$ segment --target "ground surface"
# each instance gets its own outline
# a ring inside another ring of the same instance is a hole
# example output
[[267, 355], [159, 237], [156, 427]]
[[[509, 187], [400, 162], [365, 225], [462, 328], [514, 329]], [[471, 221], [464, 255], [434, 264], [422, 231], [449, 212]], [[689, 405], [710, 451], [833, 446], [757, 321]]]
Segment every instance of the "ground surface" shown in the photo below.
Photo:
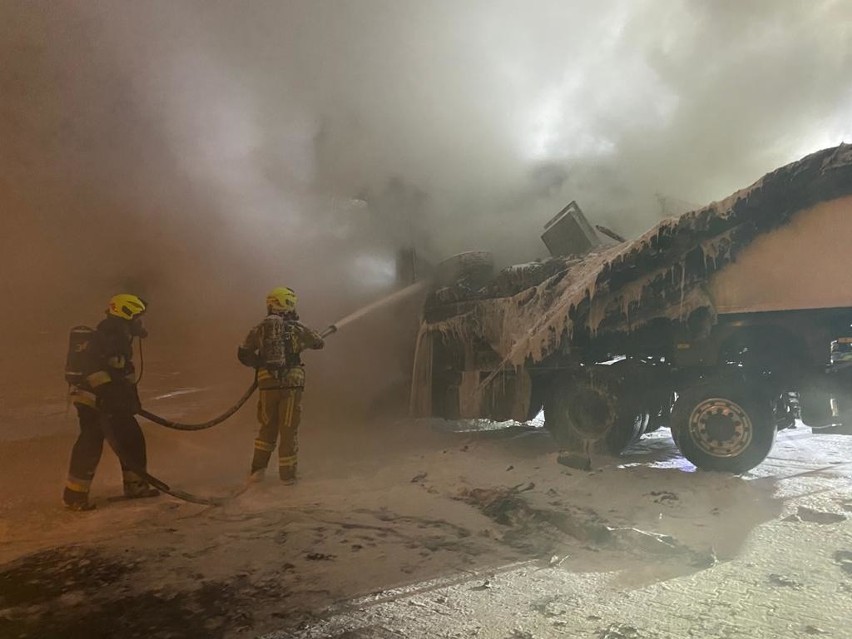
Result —
[[[0, 637], [245, 638], [479, 637], [495, 639], [541, 637], [626, 638], [852, 636], [852, 437], [811, 435], [805, 427], [782, 433], [770, 459], [745, 478], [698, 472], [678, 456], [663, 430], [620, 459], [600, 459], [590, 474], [556, 465], [554, 445], [544, 432], [515, 429], [459, 433], [421, 422], [361, 425], [313, 419], [307, 413], [302, 440], [302, 481], [288, 488], [270, 478], [219, 507], [197, 506], [165, 497], [142, 501], [107, 501], [120, 490], [115, 458], [105, 454], [93, 492], [100, 508], [84, 515], [62, 511], [57, 501], [73, 436], [73, 421], [56, 425], [57, 434], [0, 444]], [[179, 487], [199, 493], [224, 495], [241, 487], [254, 435], [253, 412], [247, 409], [227, 425], [202, 433], [174, 433], [147, 425], [152, 472]], [[221, 404], [234, 388], [146, 400], [149, 409], [172, 416], [179, 406]], [[4, 415], [7, 424], [28, 415]]]

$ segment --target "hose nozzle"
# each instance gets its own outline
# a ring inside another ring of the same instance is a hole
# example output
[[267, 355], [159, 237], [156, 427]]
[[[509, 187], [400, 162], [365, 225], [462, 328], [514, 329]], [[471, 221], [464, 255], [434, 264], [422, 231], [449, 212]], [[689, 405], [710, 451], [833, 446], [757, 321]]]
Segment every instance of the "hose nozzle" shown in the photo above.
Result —
[[336, 332], [337, 332], [338, 328], [335, 324], [332, 324], [325, 329], [321, 332], [320, 333], [320, 337], [325, 338], [330, 335]]

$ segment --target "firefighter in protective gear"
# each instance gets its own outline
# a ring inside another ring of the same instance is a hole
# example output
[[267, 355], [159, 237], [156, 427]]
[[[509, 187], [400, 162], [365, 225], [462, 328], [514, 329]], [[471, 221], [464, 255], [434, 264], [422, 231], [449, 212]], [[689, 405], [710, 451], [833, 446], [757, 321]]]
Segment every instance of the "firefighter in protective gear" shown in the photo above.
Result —
[[301, 403], [305, 382], [304, 366], [301, 360], [301, 352], [307, 349], [322, 349], [325, 343], [319, 334], [301, 324], [296, 311], [297, 297], [291, 289], [282, 287], [272, 290], [266, 298], [267, 317], [251, 330], [237, 352], [240, 362], [256, 369], [259, 392], [258, 409], [259, 432], [254, 445], [254, 452], [251, 468], [251, 479], [256, 482], [262, 479], [276, 445], [276, 440], [281, 436], [278, 444], [279, 478], [286, 483], [294, 483], [296, 479], [298, 443], [298, 431], [301, 415]]
[[105, 318], [99, 323], [87, 348], [85, 379], [81, 383], [71, 388], [71, 400], [75, 406], [79, 417], [80, 433], [72, 451], [68, 476], [63, 498], [65, 505], [72, 510], [88, 510], [95, 507], [88, 500], [89, 489], [102, 454], [105, 432], [111, 434], [109, 440], [121, 462], [125, 497], [132, 498], [157, 496], [158, 491], [150, 487], [144, 479], [133, 472], [131, 468], [145, 470], [147, 465], [145, 440], [140, 427], [134, 416], [140, 407], [136, 386], [132, 344], [134, 337], [147, 337], [147, 332], [142, 325], [142, 316], [146, 309], [146, 303], [136, 295], [120, 294], [110, 299]]

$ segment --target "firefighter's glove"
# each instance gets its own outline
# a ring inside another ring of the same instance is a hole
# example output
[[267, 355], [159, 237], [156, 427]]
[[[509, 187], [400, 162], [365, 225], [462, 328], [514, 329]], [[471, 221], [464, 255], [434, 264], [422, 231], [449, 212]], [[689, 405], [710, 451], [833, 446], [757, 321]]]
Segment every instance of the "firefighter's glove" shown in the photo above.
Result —
[[256, 352], [240, 347], [238, 349], [237, 356], [240, 362], [244, 365], [255, 369], [260, 367], [262, 363]]

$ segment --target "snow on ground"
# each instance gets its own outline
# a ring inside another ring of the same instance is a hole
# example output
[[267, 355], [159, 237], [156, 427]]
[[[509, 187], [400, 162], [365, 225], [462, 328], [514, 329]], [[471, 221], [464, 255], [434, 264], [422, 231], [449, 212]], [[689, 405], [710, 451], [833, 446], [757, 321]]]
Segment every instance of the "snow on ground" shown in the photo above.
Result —
[[[697, 471], [677, 455], [666, 430], [654, 434], [619, 459], [600, 458], [590, 474], [557, 465], [552, 440], [540, 429], [510, 428], [459, 432], [418, 421], [389, 424], [323, 423], [307, 415], [302, 441], [302, 479], [296, 487], [284, 487], [271, 477], [220, 507], [202, 507], [165, 497], [137, 502], [106, 500], [120, 491], [117, 463], [105, 454], [94, 490], [99, 510], [83, 514], [62, 511], [58, 499], [72, 436], [64, 435], [0, 443], [0, 637], [251, 637], [284, 638], [439, 637], [523, 638], [528, 637], [709, 637], [848, 636], [852, 615], [852, 488], [852, 436], [812, 435], [805, 427], [782, 433], [770, 459], [745, 478]], [[152, 472], [179, 487], [201, 493], [223, 494], [242, 486], [255, 432], [251, 411], [243, 411], [232, 424], [201, 433], [174, 433], [147, 426]]]

